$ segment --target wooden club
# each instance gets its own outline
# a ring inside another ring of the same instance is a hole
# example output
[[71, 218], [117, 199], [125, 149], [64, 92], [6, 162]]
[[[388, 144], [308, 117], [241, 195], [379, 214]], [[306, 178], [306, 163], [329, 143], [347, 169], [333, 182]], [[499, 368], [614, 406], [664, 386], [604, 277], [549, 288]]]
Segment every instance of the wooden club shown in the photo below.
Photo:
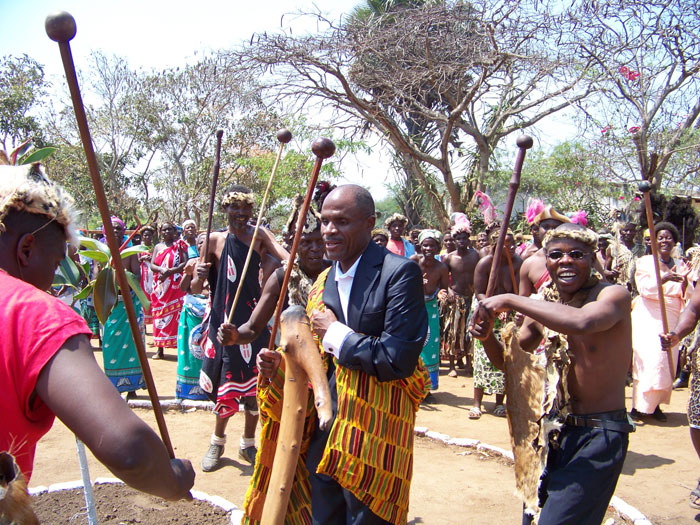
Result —
[[[644, 198], [646, 216], [648, 227], [650, 233], [651, 247], [654, 264], [658, 298], [660, 306], [663, 334], [668, 333], [669, 329], [667, 314], [661, 277], [659, 255], [651, 201], [651, 184], [647, 181], [642, 181], [638, 187]], [[672, 383], [675, 378], [675, 371], [673, 359], [672, 348], [666, 349], [669, 366], [669, 372], [671, 376]]]
[[486, 297], [491, 297], [495, 291], [497, 275], [499, 271], [502, 258], [502, 253], [513, 207], [516, 195], [519, 187], [522, 168], [527, 149], [530, 149], [533, 145], [533, 139], [529, 136], [523, 135], [518, 138], [516, 142], [519, 149], [513, 173], [509, 184], [509, 188], [502, 222], [491, 266], [487, 288]]
[[281, 129], [277, 134], [277, 138], [280, 143], [278, 151], [273, 167], [260, 207], [258, 216], [250, 244], [239, 280], [239, 283], [227, 319], [228, 324], [232, 322], [234, 313], [244, 284], [245, 279], [257, 238], [260, 226], [265, 210], [269, 193], [279, 165], [285, 144], [289, 143], [292, 139], [292, 135], [290, 131], [286, 129]]
[[101, 217], [105, 230], [106, 239], [111, 252], [117, 280], [121, 292], [144, 378], [162, 440], [171, 458], [175, 457], [146, 354], [145, 348], [140, 332], [127, 278], [119, 250], [119, 245], [115, 236], [111, 221], [111, 216], [102, 181], [100, 177], [96, 158], [93, 148], [87, 120], [81, 96], [69, 42], [76, 34], [76, 25], [74, 17], [63, 10], [47, 16], [45, 23], [46, 34], [53, 40], [58, 42], [68, 85], [85, 154]]

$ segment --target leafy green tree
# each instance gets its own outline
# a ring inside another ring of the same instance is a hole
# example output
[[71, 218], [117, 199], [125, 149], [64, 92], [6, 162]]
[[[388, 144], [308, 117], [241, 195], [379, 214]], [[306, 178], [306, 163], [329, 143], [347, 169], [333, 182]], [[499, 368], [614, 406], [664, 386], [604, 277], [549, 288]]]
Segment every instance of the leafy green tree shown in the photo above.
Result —
[[43, 104], [43, 98], [49, 85], [45, 79], [43, 68], [37, 61], [25, 54], [21, 57], [3, 56], [0, 60], [0, 137], [2, 141], [2, 148], [8, 152], [18, 146], [27, 139], [31, 139], [35, 146], [40, 147], [44, 145], [41, 125], [37, 115]]

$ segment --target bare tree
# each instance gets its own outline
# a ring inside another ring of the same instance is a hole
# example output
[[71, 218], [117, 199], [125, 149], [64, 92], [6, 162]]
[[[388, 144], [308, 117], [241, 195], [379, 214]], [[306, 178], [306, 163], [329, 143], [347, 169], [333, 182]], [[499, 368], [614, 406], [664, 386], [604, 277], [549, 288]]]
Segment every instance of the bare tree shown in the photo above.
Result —
[[[256, 35], [250, 45], [232, 54], [244, 67], [270, 74], [266, 79], [278, 102], [304, 104], [319, 98], [336, 110], [333, 126], [364, 130], [368, 124], [394, 148], [402, 166], [407, 166], [443, 218], [450, 211], [464, 209], [464, 180], [480, 186], [487, 178], [493, 152], [506, 135], [527, 127], [587, 96], [592, 88], [581, 86], [581, 80], [591, 74], [588, 62], [581, 63], [561, 54], [553, 43], [563, 29], [542, 2], [533, 8], [512, 0], [480, 0], [474, 3], [444, 2], [391, 10], [384, 15], [337, 24], [317, 14], [318, 25], [327, 28], [317, 34], [298, 37], [285, 34]], [[446, 196], [446, 207], [440, 197], [440, 188], [431, 187], [427, 172], [439, 174]]]
[[599, 99], [583, 109], [586, 117], [600, 135], [594, 146], [605, 163], [606, 177], [618, 181], [649, 180], [657, 190], [664, 184], [682, 184], [697, 173], [697, 166], [686, 166], [679, 169], [671, 163], [676, 154], [681, 162], [690, 160], [689, 153], [694, 157], [699, 145], [698, 130], [700, 123], [700, 5], [697, 0], [649, 0], [642, 2], [627, 0], [608, 0], [601, 2], [579, 2], [570, 13], [573, 36], [563, 47], [592, 60], [601, 76]]

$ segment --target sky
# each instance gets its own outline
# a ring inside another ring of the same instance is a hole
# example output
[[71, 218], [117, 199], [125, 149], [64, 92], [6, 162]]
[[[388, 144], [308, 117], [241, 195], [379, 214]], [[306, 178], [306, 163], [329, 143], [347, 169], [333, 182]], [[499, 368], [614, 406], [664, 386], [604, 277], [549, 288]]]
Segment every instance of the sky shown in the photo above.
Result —
[[[27, 54], [43, 65], [48, 79], [56, 86], [65, 82], [57, 44], [49, 39], [44, 28], [45, 17], [50, 13], [61, 10], [70, 12], [76, 20], [77, 34], [70, 44], [76, 68], [85, 67], [90, 53], [97, 50], [126, 58], [132, 67], [145, 69], [175, 67], [196, 59], [200, 52], [233, 47], [249, 40], [254, 33], [279, 31], [283, 20], [285, 26], [291, 26], [294, 36], [315, 30], [316, 26], [295, 13], [321, 10], [324, 15], [336, 20], [353, 9], [363, 0], [335, 0], [315, 3], [308, 0], [262, 0], [258, 2], [245, 2], [233, 0], [61, 0], [0, 0], [0, 56]], [[380, 148], [374, 148], [372, 154], [346, 155], [340, 167], [347, 181], [367, 186], [377, 199], [388, 195], [384, 184], [394, 182], [389, 168], [390, 156]]]

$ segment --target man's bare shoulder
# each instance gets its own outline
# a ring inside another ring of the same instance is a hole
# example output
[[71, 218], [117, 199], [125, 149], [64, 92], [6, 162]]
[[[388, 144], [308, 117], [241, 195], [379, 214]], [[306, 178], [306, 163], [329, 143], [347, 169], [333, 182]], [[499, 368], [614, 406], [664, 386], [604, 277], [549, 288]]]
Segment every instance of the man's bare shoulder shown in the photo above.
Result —
[[602, 282], [597, 283], [591, 294], [589, 295], [590, 301], [608, 301], [616, 303], [621, 307], [631, 308], [631, 295], [626, 287], [616, 284], [609, 283], [601, 281]]

